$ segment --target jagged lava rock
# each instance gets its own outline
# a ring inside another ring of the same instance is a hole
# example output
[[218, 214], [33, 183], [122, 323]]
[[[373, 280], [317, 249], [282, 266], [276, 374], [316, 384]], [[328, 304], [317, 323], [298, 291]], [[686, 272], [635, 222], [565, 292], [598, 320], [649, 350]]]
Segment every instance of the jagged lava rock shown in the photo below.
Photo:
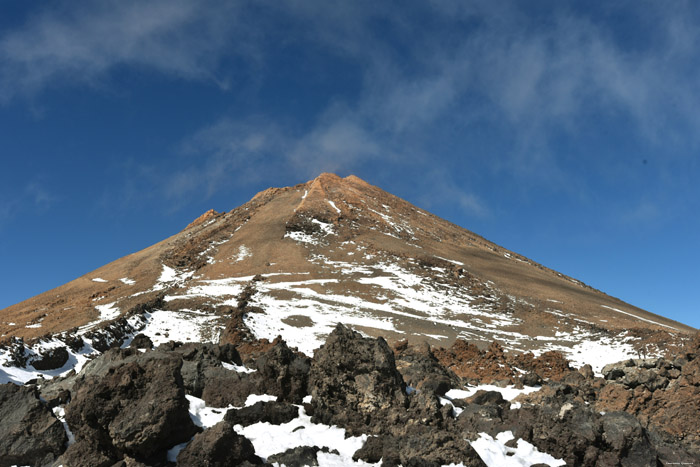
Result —
[[358, 333], [339, 323], [323, 345], [315, 352], [309, 374], [309, 386], [312, 397], [313, 416], [312, 422], [339, 425], [356, 434], [378, 431], [379, 426], [387, 423], [387, 417], [391, 417], [395, 408], [405, 409], [408, 405], [404, 382], [396, 367], [393, 353], [384, 339], [364, 338]]
[[247, 439], [234, 431], [232, 425], [224, 420], [216, 425], [195, 436], [191, 442], [177, 455], [177, 465], [184, 467], [236, 467], [248, 465], [259, 465], [264, 462], [256, 455], [252, 443]]
[[18, 386], [11, 383], [0, 385], [0, 467], [8, 467], [14, 465], [48, 465], [62, 453], [65, 448], [67, 437], [62, 424], [40, 400], [36, 388]]
[[[66, 419], [77, 440], [91, 443], [95, 449], [116, 461], [127, 455], [146, 462], [157, 462], [171, 446], [189, 440], [197, 431], [188, 413], [189, 403], [185, 397], [185, 391], [181, 375], [182, 358], [175, 353], [149, 352], [138, 358], [109, 368], [104, 375], [91, 375], [89, 372], [76, 382], [71, 403], [66, 408]], [[72, 465], [78, 454], [74, 445], [66, 452], [67, 464]]]
[[264, 402], [260, 401], [250, 406], [244, 407], [240, 409], [230, 409], [223, 419], [233, 425], [239, 424], [245, 426], [260, 422], [264, 422], [277, 425], [289, 422], [294, 419], [299, 415], [299, 411], [298, 407], [289, 403], [276, 401]]

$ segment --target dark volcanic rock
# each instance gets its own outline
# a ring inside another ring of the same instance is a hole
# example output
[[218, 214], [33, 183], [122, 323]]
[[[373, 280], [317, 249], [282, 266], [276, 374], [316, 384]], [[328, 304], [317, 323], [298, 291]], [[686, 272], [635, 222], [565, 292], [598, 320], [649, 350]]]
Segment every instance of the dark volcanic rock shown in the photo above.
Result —
[[655, 449], [651, 444], [646, 431], [634, 417], [621, 413], [601, 415], [583, 403], [573, 399], [574, 390], [567, 391], [566, 386], [549, 390], [549, 394], [537, 396], [533, 405], [525, 403], [521, 409], [504, 411], [503, 416], [504, 423], [497, 431], [512, 430], [516, 438], [522, 438], [536, 446], [541, 451], [546, 452], [557, 458], [562, 458], [570, 465], [584, 466], [605, 465], [657, 466], [658, 457]]
[[105, 451], [103, 447], [96, 445], [92, 440], [86, 439], [80, 439], [70, 446], [56, 464], [73, 467], [110, 467], [115, 464], [116, 459], [114, 455], [110, 452]]
[[[241, 365], [241, 359], [234, 346], [228, 345], [221, 346], [213, 344], [187, 343], [183, 344], [171, 342], [160, 346], [156, 350], [162, 352], [171, 351], [182, 357], [182, 367], [181, 372], [184, 386], [188, 394], [201, 397], [210, 379], [209, 373], [219, 373], [226, 376], [232, 376], [230, 371], [222, 367], [222, 362]], [[213, 384], [226, 384], [226, 381], [212, 381]]]
[[358, 333], [339, 324], [328, 337], [325, 344], [315, 352], [309, 375], [309, 386], [312, 397], [313, 422], [341, 426], [356, 434], [380, 431], [381, 426], [396, 420], [396, 408], [403, 409], [409, 405], [403, 380], [395, 365], [394, 355], [384, 339], [364, 338]]
[[56, 348], [50, 349], [45, 352], [36, 360], [32, 361], [31, 365], [36, 369], [41, 371], [57, 369], [62, 367], [69, 359], [69, 355], [65, 347], [58, 347]]
[[247, 373], [241, 373], [220, 367], [211, 367], [204, 370], [202, 376], [201, 383], [203, 387], [200, 397], [206, 402], [208, 406], [219, 407], [226, 407], [231, 405], [240, 407], [244, 405], [249, 394], [257, 394], [261, 393], [258, 375]]
[[151, 339], [147, 336], [143, 334], [137, 334], [132, 340], [129, 346], [134, 348], [141, 349], [153, 349], [153, 343]]
[[254, 465], [262, 464], [261, 459], [255, 455], [254, 447], [249, 440], [235, 432], [230, 424], [224, 421], [205, 431], [196, 435], [192, 441], [180, 452], [177, 458], [177, 465], [187, 467], [237, 467], [245, 464]]
[[[78, 442], [89, 442], [93, 451], [102, 453], [116, 461], [126, 454], [136, 459], [151, 462], [159, 461], [166, 450], [174, 445], [189, 440], [197, 431], [189, 416], [188, 410], [189, 404], [186, 398], [180, 370], [182, 363], [180, 356], [174, 353], [150, 352], [143, 354], [138, 353], [139, 357], [118, 365], [111, 366], [102, 374], [105, 367], [98, 365], [92, 368], [98, 374], [93, 374], [88, 370], [85, 376], [76, 382], [71, 403], [66, 407], [66, 419]], [[111, 357], [117, 360], [119, 355], [130, 355], [125, 351], [113, 351]], [[70, 449], [67, 463], [78, 460]]]
[[67, 438], [63, 425], [39, 399], [37, 391], [33, 388], [18, 386], [11, 383], [0, 385], [0, 467], [7, 467], [13, 465], [48, 465], [64, 451]]
[[441, 396], [453, 387], [458, 387], [460, 383], [459, 378], [452, 372], [445, 369], [433, 354], [428, 343], [412, 346], [402, 343], [395, 347], [395, 355], [397, 368], [407, 385], [412, 387], [420, 391], [428, 391]]
[[596, 409], [604, 412], [624, 411], [635, 416], [650, 433], [651, 438], [659, 453], [660, 460], [666, 464], [693, 461], [700, 458], [700, 426], [698, 422], [700, 415], [700, 361], [693, 350], [686, 348], [685, 353], [668, 360], [662, 358], [630, 360], [606, 366], [602, 371], [608, 383], [599, 391], [596, 403]]
[[[307, 394], [307, 384], [310, 365], [310, 359], [302, 354], [294, 352], [281, 339], [274, 341], [267, 350], [257, 355], [255, 359], [248, 362], [250, 368], [257, 371], [250, 373], [236, 372], [219, 366], [204, 365], [198, 367], [198, 384], [192, 388], [192, 394], [205, 400], [209, 406], [224, 407], [229, 405], [242, 406], [250, 394], [268, 394], [277, 396], [279, 401], [286, 401], [299, 404]], [[230, 345], [221, 347], [234, 349]], [[240, 360], [231, 362], [240, 364]]]
[[304, 355], [291, 350], [283, 340], [276, 339], [271, 348], [256, 359], [253, 366], [258, 370], [254, 375], [260, 382], [259, 388], [262, 394], [268, 394], [277, 396], [279, 400], [299, 404], [307, 394], [307, 389], [311, 360]]
[[462, 464], [470, 467], [485, 466], [482, 460], [463, 436], [445, 431], [423, 426], [416, 425], [409, 428], [401, 436], [383, 435], [368, 438], [364, 446], [353, 454], [353, 459], [377, 464], [382, 459], [382, 466], [433, 466], [437, 467], [448, 464]]
[[302, 446], [290, 449], [289, 449], [282, 453], [276, 454], [268, 457], [267, 462], [271, 464], [274, 463], [288, 467], [295, 467], [318, 466], [317, 453], [321, 450], [316, 446]]
[[247, 426], [259, 422], [265, 422], [276, 425], [286, 423], [298, 417], [299, 413], [298, 407], [289, 403], [272, 401], [274, 402], [258, 402], [250, 406], [239, 409], [230, 409], [226, 414], [224, 419], [232, 425], [239, 424], [243, 426]]

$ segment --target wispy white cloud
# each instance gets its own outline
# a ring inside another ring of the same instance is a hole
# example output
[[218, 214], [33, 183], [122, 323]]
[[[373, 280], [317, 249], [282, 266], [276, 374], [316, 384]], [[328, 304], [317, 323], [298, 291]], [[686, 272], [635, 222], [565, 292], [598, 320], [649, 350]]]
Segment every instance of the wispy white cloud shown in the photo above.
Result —
[[237, 2], [225, 3], [198, 2], [190, 0], [161, 0], [142, 2], [128, 0], [92, 2], [80, 5], [70, 2], [54, 5], [28, 20], [22, 27], [6, 31], [0, 38], [0, 98], [9, 99], [17, 95], [30, 95], [46, 88], [61, 85], [90, 85], [101, 86], [110, 79], [109, 73], [126, 66], [154, 70], [187, 79], [206, 80], [225, 86], [224, 78], [218, 74], [220, 61], [224, 54], [244, 53], [249, 57], [254, 57], [252, 43], [242, 39], [255, 37], [254, 31], [248, 30], [244, 22], [238, 23]]
[[[546, 182], [553, 190], [587, 190], [586, 182], [570, 170], [569, 154], [559, 152], [555, 140], [562, 134], [585, 146], [585, 132], [604, 119], [624, 119], [639, 138], [657, 146], [698, 144], [700, 125], [700, 64], [696, 57], [700, 36], [692, 20], [698, 8], [690, 1], [661, 6], [654, 3], [617, 2], [591, 14], [580, 12], [574, 3], [552, 2], [550, 10], [531, 13], [523, 2], [408, 2], [399, 5], [379, 2], [307, 1], [226, 2], [183, 0], [144, 2], [59, 3], [0, 36], [0, 98], [36, 94], [49, 87], [67, 85], [111, 86], [111, 74], [123, 67], [143, 69], [183, 79], [209, 82], [235, 93], [226, 78], [238, 74], [271, 76], [280, 45], [296, 45], [330, 54], [360, 71], [361, 85], [356, 95], [339, 90], [307, 126], [291, 124], [275, 116], [223, 115], [184, 140], [184, 154], [174, 155], [163, 170], [169, 183], [158, 183], [160, 196], [173, 200], [198, 191], [210, 196], [233, 178], [253, 181], [263, 173], [293, 171], [307, 177], [324, 170], [347, 172], [375, 161], [430, 167], [436, 161], [461, 157], [486, 160], [481, 167], [522, 184]], [[492, 126], [504, 141], [501, 152], [465, 150], [464, 145], [485, 126]], [[460, 205], [474, 213], [486, 212], [475, 188], [464, 192]], [[630, 17], [622, 26], [610, 18], [621, 13]], [[443, 176], [457, 179], [448, 167]], [[443, 147], [445, 135], [450, 138], [450, 148]]]
[[22, 189], [12, 193], [0, 193], [0, 228], [10, 223], [14, 217], [23, 212], [42, 213], [51, 208], [56, 201], [57, 197], [44, 185], [42, 177], [37, 177], [32, 180], [24, 184]]

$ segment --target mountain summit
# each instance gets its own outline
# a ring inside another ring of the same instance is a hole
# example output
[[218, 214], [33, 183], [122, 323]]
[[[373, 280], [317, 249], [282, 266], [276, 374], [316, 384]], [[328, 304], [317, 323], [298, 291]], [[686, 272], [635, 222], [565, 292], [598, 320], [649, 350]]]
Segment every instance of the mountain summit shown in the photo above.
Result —
[[1, 311], [0, 387], [0, 466], [99, 465], [207, 466], [274, 465], [462, 465], [466, 467], [512, 465], [655, 465], [693, 462], [700, 458], [700, 335], [690, 338], [692, 329], [617, 300], [435, 216], [355, 177], [322, 176], [294, 187], [267, 189], [227, 214], [209, 210], [175, 235], [146, 249], [113, 262], [63, 286]]
[[140, 318], [165, 338], [187, 329], [184, 339], [216, 341], [229, 323], [230, 309], [244, 310], [239, 319], [256, 338], [273, 339], [277, 336], [310, 355], [340, 321], [368, 335], [394, 340], [424, 341], [447, 347], [458, 337], [482, 345], [497, 339], [507, 350], [528, 351], [562, 350], [576, 361], [585, 351], [588, 358], [597, 353], [618, 357], [651, 350], [669, 333], [693, 332], [692, 328], [634, 307], [489, 241], [465, 229], [437, 217], [352, 175], [344, 178], [326, 172], [311, 181], [291, 187], [265, 189], [243, 205], [226, 213], [206, 212], [180, 232], [162, 242], [111, 263], [62, 286], [0, 311], [0, 335], [30, 340], [71, 330], [84, 333], [103, 328], [118, 319], [148, 313]]

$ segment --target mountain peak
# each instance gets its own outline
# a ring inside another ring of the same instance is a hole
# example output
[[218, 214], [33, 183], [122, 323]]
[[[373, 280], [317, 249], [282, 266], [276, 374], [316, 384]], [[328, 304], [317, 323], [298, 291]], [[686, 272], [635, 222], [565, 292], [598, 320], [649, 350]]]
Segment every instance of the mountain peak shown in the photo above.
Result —
[[[257, 337], [273, 338], [280, 334], [292, 344], [309, 351], [340, 321], [361, 326], [364, 333], [389, 338], [448, 343], [459, 337], [482, 343], [498, 338], [514, 351], [536, 350], [546, 344], [555, 348], [572, 348], [576, 340], [560, 338], [586, 326], [591, 337], [600, 332], [617, 334], [633, 329], [687, 331], [687, 327], [615, 299], [425, 211], [353, 175], [344, 178], [324, 172], [312, 180], [294, 186], [264, 190], [243, 205], [228, 212], [207, 211], [183, 231], [148, 248], [118, 260], [58, 288], [4, 310], [6, 324], [0, 321], [0, 335], [36, 338], [48, 332], [60, 332], [73, 327], [92, 326], [155, 303], [173, 313], [234, 307], [255, 298], [259, 312], [245, 315]], [[246, 290], [254, 295], [241, 301], [237, 297]], [[265, 278], [263, 282], [247, 283], [253, 277]]]

